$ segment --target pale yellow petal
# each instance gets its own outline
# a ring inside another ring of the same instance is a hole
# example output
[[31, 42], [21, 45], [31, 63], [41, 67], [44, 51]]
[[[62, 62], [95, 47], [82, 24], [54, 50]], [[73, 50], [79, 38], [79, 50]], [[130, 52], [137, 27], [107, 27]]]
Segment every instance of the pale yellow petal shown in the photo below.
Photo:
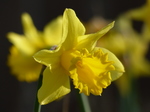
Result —
[[63, 45], [63, 47], [67, 48], [65, 49], [70, 49], [74, 47], [77, 43], [77, 39], [79, 35], [80, 36], [84, 35], [85, 31], [85, 29], [83, 25], [77, 17], [75, 13], [72, 9], [66, 9], [63, 16], [63, 38], [66, 39]]
[[69, 78], [66, 72], [63, 68], [60, 67], [56, 69], [52, 69], [50, 72], [50, 69], [47, 67], [44, 72], [43, 77], [43, 82], [41, 87], [38, 92], [38, 99], [40, 104], [43, 105], [47, 104], [53, 101], [58, 99], [67, 94], [70, 92], [70, 85]]
[[25, 36], [21, 35], [11, 32], [10, 31], [7, 35], [8, 38], [10, 42], [16, 46], [21, 52], [25, 54], [30, 55], [34, 53], [36, 49], [35, 47]]
[[104, 53], [108, 53], [108, 61], [113, 61], [114, 62], [113, 65], [115, 68], [115, 70], [114, 71], [110, 71], [112, 80], [115, 80], [120, 77], [123, 73], [124, 71], [125, 73], [124, 67], [120, 60], [111, 52], [108, 50], [104, 48], [100, 48], [96, 47], [94, 50], [94, 51], [98, 49], [101, 49]]
[[61, 43], [61, 38], [62, 40], [61, 36], [62, 38], [62, 16], [59, 16], [59, 17], [52, 21], [48, 24], [45, 26], [44, 31], [44, 36], [45, 42], [48, 46], [52, 46], [57, 45]]
[[23, 29], [25, 30], [23, 30], [26, 37], [34, 44], [39, 47], [43, 46], [43, 39], [41, 33], [40, 35], [40, 31], [39, 33], [38, 31], [34, 25], [32, 19], [28, 13], [23, 13], [22, 16], [22, 21]]
[[89, 50], [90, 51], [95, 47], [97, 40], [107, 33], [114, 25], [114, 22], [111, 23], [104, 28], [98, 32], [93, 34], [90, 34], [78, 37], [80, 40], [78, 40], [78, 45], [75, 47], [78, 49], [85, 48]]
[[58, 66], [60, 63], [60, 58], [61, 52], [55, 52], [51, 50], [42, 50], [38, 52], [33, 56], [35, 60], [36, 61], [40, 63], [50, 67], [52, 64], [54, 66]]

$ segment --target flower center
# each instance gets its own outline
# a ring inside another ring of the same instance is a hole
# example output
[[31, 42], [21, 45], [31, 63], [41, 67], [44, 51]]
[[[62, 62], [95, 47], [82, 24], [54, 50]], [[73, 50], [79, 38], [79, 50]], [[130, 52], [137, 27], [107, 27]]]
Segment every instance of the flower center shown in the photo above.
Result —
[[73, 80], [73, 82], [75, 86], [76, 89], [77, 87], [80, 91], [80, 93], [84, 93], [87, 95], [89, 95], [91, 93], [95, 95], [99, 95], [102, 93], [102, 89], [107, 87], [111, 82], [111, 76], [109, 71], [114, 70], [113, 62], [109, 61], [108, 60], [108, 55], [103, 53], [101, 50], [97, 50], [97, 51], [91, 54], [89, 53], [87, 49], [84, 49], [80, 51], [69, 51], [65, 52], [62, 56], [62, 65], [66, 70], [70, 72], [70, 76]]

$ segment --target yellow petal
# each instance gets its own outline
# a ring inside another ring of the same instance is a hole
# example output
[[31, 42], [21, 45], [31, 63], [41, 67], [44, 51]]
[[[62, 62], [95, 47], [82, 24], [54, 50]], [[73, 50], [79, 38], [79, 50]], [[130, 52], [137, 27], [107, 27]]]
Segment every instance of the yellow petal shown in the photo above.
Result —
[[117, 57], [111, 52], [108, 50], [104, 48], [100, 48], [96, 47], [94, 50], [94, 51], [98, 49], [101, 49], [104, 53], [108, 53], [108, 59], [109, 61], [113, 61], [114, 62], [113, 65], [115, 68], [115, 70], [114, 71], [110, 71], [112, 80], [115, 80], [120, 77], [123, 73], [124, 71], [125, 73], [124, 67]]
[[57, 67], [60, 63], [60, 58], [61, 52], [57, 52], [50, 50], [42, 50], [38, 52], [33, 56], [35, 60], [36, 61], [40, 63], [50, 67], [52, 65]]
[[72, 9], [66, 9], [63, 16], [63, 38], [64, 36], [66, 40], [65, 41], [63, 45], [63, 47], [67, 48], [65, 49], [70, 49], [74, 47], [76, 45], [77, 41], [77, 37], [80, 36], [84, 35], [85, 31], [85, 29], [83, 25], [77, 17], [75, 13]]
[[25, 36], [35, 45], [39, 47], [43, 46], [43, 39], [40, 33], [39, 33], [34, 25], [32, 20], [29, 14], [27, 13], [23, 13], [22, 16], [22, 23], [24, 31]]
[[114, 25], [114, 22], [111, 23], [101, 30], [99, 32], [92, 34], [81, 36], [79, 38], [78, 42], [77, 49], [85, 48], [89, 50], [90, 51], [95, 47], [97, 40], [107, 33]]
[[60, 16], [45, 26], [44, 31], [44, 36], [45, 42], [48, 46], [52, 46], [56, 45], [61, 44], [60, 41], [61, 43], [62, 29], [62, 16]]
[[40, 104], [43, 105], [47, 104], [53, 101], [58, 99], [67, 94], [70, 92], [70, 88], [69, 79], [68, 75], [65, 74], [67, 74], [65, 70], [64, 69], [60, 67], [56, 69], [54, 69], [50, 71], [51, 70], [47, 67], [44, 72], [43, 77], [43, 82], [41, 87], [38, 92], [38, 99]]
[[27, 55], [30, 55], [34, 53], [36, 49], [34, 45], [29, 41], [28, 40], [25, 36], [21, 35], [11, 32], [7, 34], [7, 36], [10, 42], [14, 44], [21, 52]]

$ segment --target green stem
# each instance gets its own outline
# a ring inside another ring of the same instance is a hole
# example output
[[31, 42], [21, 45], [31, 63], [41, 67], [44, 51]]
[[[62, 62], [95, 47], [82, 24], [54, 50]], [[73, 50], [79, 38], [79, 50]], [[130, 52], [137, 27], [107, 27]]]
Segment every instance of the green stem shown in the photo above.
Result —
[[[45, 66], [43, 66], [40, 74], [38, 82], [37, 91], [37, 93], [42, 84], [43, 74], [43, 72], [45, 68]], [[34, 106], [34, 112], [40, 112], [41, 110], [41, 106], [38, 101], [37, 95], [36, 94], [36, 98]]]
[[81, 112], [91, 112], [90, 103], [89, 105], [88, 97], [82, 93], [83, 94], [76, 93], [78, 94], [80, 106]]

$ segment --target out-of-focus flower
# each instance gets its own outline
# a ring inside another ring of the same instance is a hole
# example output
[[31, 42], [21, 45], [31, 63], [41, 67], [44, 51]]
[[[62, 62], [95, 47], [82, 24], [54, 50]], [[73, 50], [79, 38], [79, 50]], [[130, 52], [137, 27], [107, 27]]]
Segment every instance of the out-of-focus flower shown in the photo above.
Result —
[[69, 76], [73, 81], [73, 85], [74, 83], [75, 88], [79, 89], [80, 93], [84, 93], [86, 95], [90, 95], [90, 92], [91, 93], [95, 95], [101, 95], [103, 88], [105, 88], [110, 85], [112, 81], [120, 77], [124, 71], [124, 67], [114, 54], [104, 48], [99, 47], [95, 47], [96, 45], [97, 40], [105, 34], [113, 27], [114, 23], [115, 22], [113, 22], [106, 27], [96, 33], [85, 35], [85, 29], [81, 22], [80, 21], [76, 16], [75, 12], [71, 9], [66, 9], [63, 16], [63, 31], [61, 41], [62, 42], [58, 45], [56, 50], [42, 50], [38, 52], [34, 55], [35, 60], [38, 62], [43, 64], [47, 66], [43, 74], [43, 83], [41, 87], [38, 92], [38, 98], [40, 103], [42, 104], [46, 104], [51, 102], [69, 93], [70, 91]]
[[10, 68], [13, 75], [20, 81], [25, 81], [30, 82], [35, 81], [38, 79], [42, 65], [34, 61], [33, 57], [32, 57], [34, 53], [35, 53], [39, 50], [45, 48], [49, 48], [52, 46], [59, 44], [61, 38], [60, 38], [62, 31], [62, 17], [59, 17], [55, 20], [46, 25], [43, 31], [43, 32], [38, 31], [34, 25], [32, 20], [29, 14], [28, 13], [24, 13], [23, 15], [22, 13], [22, 20], [24, 35], [21, 35], [13, 32], [9, 32], [7, 36], [10, 42], [13, 44], [11, 48], [10, 49], [10, 53], [8, 57], [8, 65]]
[[[128, 60], [129, 61], [125, 62], [127, 67], [128, 65], [130, 69], [134, 74], [136, 76], [138, 76], [142, 74], [142, 75], [146, 74], [150, 74], [149, 70], [150, 64], [146, 58], [145, 56], [148, 51], [148, 43], [142, 35], [142, 34], [134, 30], [132, 24], [132, 20], [125, 15], [123, 16], [121, 16], [118, 20], [118, 28], [116, 28], [122, 35], [124, 38], [126, 48], [126, 52], [125, 50], [123, 57], [124, 55], [126, 60], [127, 58]], [[131, 68], [132, 66], [132, 70]]]
[[[150, 64], [150, 63], [146, 57], [146, 55], [148, 52], [149, 43], [150, 35], [149, 36], [150, 32], [147, 36], [144, 36], [144, 30], [143, 28], [141, 32], [137, 32], [133, 27], [132, 22], [133, 18], [130, 18], [132, 17], [128, 15], [128, 12], [123, 15], [117, 20], [118, 23], [118, 27], [115, 29], [120, 33], [121, 33], [123, 37], [125, 42], [126, 50], [123, 55], [123, 59], [121, 59], [125, 62], [123, 62], [126, 68], [126, 74], [118, 80], [116, 81], [117, 85], [121, 91], [122, 95], [126, 95], [130, 93], [131, 92], [133, 88], [132, 87], [132, 81], [135, 80], [140, 77], [150, 76], [150, 70], [149, 72]], [[147, 28], [145, 27], [147, 30], [148, 28], [147, 26]], [[130, 10], [129, 13], [130, 15]], [[144, 26], [146, 25], [145, 23]]]
[[150, 15], [149, 16], [150, 10], [150, 0], [147, 0], [146, 4], [139, 8], [133, 9], [131, 9], [131, 10], [127, 12], [131, 17], [132, 15], [132, 18], [135, 18], [137, 20], [142, 20], [150, 24], [150, 19], [149, 21]]
[[146, 4], [145, 4], [141, 7], [134, 9], [132, 9], [126, 13], [126, 17], [127, 15], [130, 19], [144, 22], [143, 28], [142, 29], [142, 33], [141, 33], [144, 39], [147, 41], [147, 40], [150, 41], [150, 18], [149, 20], [150, 16], [150, 0], [147, 0]]

